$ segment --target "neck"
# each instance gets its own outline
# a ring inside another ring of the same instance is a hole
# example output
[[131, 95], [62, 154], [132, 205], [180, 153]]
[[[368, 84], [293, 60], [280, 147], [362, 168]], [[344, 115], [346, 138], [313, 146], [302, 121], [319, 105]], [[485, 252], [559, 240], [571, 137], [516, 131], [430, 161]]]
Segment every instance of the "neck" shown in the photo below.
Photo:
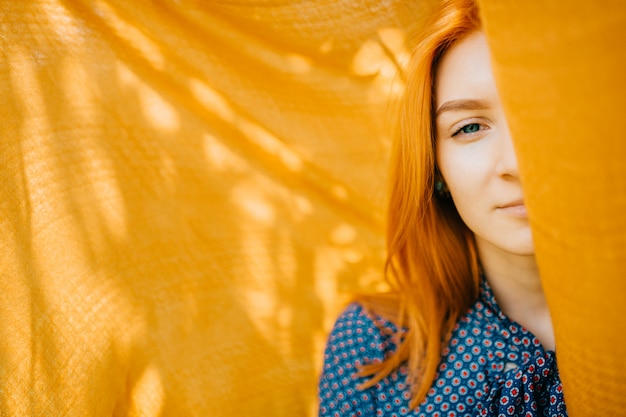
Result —
[[477, 245], [483, 270], [500, 308], [509, 318], [517, 322], [533, 333], [547, 350], [554, 350], [555, 343], [551, 317], [540, 280], [539, 273], [534, 255], [518, 255], [496, 247], [484, 241], [477, 239]]

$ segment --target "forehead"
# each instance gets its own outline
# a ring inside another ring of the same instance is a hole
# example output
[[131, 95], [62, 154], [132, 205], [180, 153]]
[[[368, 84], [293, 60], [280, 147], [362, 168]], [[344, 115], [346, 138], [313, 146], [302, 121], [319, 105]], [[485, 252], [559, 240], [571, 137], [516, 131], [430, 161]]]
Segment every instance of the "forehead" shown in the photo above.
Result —
[[448, 100], [466, 99], [497, 100], [497, 92], [493, 75], [488, 47], [485, 36], [482, 32], [473, 32], [454, 44], [443, 56], [436, 70], [435, 77], [435, 89], [436, 109]]

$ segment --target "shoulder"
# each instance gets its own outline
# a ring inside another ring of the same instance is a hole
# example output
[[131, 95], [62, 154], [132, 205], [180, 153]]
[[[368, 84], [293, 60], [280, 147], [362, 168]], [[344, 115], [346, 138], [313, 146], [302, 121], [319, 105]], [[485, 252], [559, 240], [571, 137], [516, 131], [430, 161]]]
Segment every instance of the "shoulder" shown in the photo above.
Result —
[[376, 400], [375, 388], [362, 389], [361, 385], [370, 378], [359, 375], [360, 366], [383, 361], [387, 355], [395, 350], [393, 339], [395, 328], [392, 323], [373, 313], [358, 303], [351, 303], [339, 316], [328, 339], [324, 356], [324, 363], [319, 383], [319, 416], [375, 416]]
[[347, 306], [336, 321], [328, 340], [325, 359], [330, 359], [326, 356], [340, 356], [335, 360], [351, 358], [355, 365], [359, 366], [365, 364], [383, 360], [387, 354], [393, 351], [395, 347], [393, 336], [396, 332], [396, 325], [367, 309], [361, 304], [356, 302]]

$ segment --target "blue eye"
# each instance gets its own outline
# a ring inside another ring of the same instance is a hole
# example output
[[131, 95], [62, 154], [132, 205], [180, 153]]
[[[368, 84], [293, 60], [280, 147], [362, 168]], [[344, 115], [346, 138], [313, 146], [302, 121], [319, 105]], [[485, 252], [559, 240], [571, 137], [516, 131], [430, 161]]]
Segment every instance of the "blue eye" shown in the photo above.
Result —
[[480, 125], [476, 123], [471, 123], [473, 124], [469, 124], [461, 128], [461, 131], [463, 131], [463, 133], [472, 133], [477, 131], [480, 130]]
[[471, 134], [479, 131], [480, 129], [480, 124], [478, 123], [472, 123], [465, 125], [458, 130], [452, 135], [455, 136], [460, 133], [467, 134]]

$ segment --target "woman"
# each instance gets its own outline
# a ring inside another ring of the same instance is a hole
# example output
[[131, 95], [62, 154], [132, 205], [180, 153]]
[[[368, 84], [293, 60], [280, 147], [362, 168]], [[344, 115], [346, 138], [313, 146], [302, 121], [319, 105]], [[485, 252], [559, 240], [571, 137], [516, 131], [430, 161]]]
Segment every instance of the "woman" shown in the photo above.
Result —
[[327, 344], [323, 373], [320, 382], [320, 416], [418, 415], [422, 416], [509, 415], [567, 415], [554, 353], [555, 344], [550, 316], [540, 282], [513, 146], [493, 77], [487, 44], [473, 0], [452, 0], [443, 2], [428, 24], [412, 52], [405, 97], [400, 118], [400, 132], [392, 158], [391, 192], [388, 219], [388, 254], [386, 273], [393, 293], [365, 298], [349, 306], [338, 319]]

